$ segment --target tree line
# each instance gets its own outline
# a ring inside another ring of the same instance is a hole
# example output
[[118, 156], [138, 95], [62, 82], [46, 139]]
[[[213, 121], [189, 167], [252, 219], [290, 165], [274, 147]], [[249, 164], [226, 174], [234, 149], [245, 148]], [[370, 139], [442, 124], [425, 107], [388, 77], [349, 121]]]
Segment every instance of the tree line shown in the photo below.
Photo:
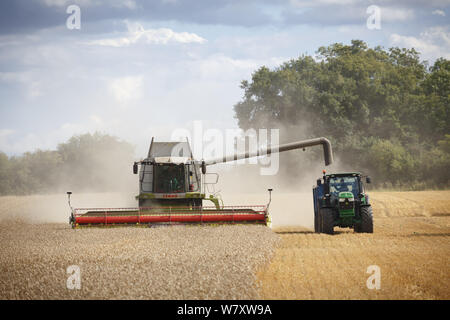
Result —
[[[235, 116], [242, 129], [262, 127], [267, 128], [281, 128], [281, 138], [287, 141], [294, 139], [324, 136], [330, 139], [340, 166], [364, 172], [373, 176], [373, 180], [378, 187], [401, 187], [413, 189], [449, 187], [450, 180], [450, 61], [441, 57], [431, 65], [426, 61], [421, 61], [420, 55], [416, 50], [395, 47], [387, 49], [380, 47], [370, 48], [362, 40], [353, 40], [349, 46], [339, 43], [319, 48], [315, 57], [307, 55], [286, 62], [272, 70], [263, 66], [254, 72], [250, 81], [242, 80], [241, 87], [244, 91], [244, 97], [234, 106]], [[316, 153], [311, 159], [311, 164], [317, 163], [320, 153]]]
[[59, 144], [55, 150], [37, 150], [33, 152], [27, 152], [20, 156], [9, 157], [4, 153], [0, 151], [0, 194], [4, 195], [15, 194], [20, 195], [24, 194], [75, 191], [116, 191], [127, 190], [131, 183], [137, 184], [131, 173], [131, 167], [133, 162], [134, 146], [115, 137], [98, 133], [74, 136], [64, 143]]

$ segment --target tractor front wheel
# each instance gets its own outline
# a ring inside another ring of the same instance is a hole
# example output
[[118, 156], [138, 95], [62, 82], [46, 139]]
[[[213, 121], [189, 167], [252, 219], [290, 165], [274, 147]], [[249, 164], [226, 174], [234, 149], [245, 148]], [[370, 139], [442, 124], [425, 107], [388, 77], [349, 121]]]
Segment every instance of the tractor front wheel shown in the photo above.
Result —
[[320, 232], [331, 235], [334, 234], [334, 221], [333, 212], [330, 208], [319, 209], [320, 228]]
[[373, 233], [373, 216], [372, 207], [370, 206], [365, 206], [363, 207], [362, 207], [360, 212], [361, 214], [361, 221], [359, 225], [354, 228], [355, 231], [361, 233]]

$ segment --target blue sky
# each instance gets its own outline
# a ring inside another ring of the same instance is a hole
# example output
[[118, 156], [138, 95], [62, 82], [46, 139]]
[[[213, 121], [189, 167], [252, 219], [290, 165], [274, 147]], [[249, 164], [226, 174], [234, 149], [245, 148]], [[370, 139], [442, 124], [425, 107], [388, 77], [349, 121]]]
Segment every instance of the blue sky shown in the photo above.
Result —
[[[293, 0], [255, 1], [198, 0], [194, 1], [168, 0], [148, 1], [126, 0], [3, 0], [0, 4], [0, 150], [12, 156], [37, 149], [51, 149], [75, 134], [98, 131], [115, 135], [136, 145], [136, 155], [144, 155], [151, 137], [169, 138], [175, 128], [191, 128], [194, 120], [202, 120], [205, 128], [231, 129], [237, 127], [232, 108], [242, 97], [243, 93], [239, 86], [242, 80], [251, 78], [252, 72], [264, 65], [272, 68], [302, 54], [314, 55], [318, 47], [338, 42], [349, 43], [353, 39], [365, 40], [371, 48], [378, 45], [385, 46], [415, 47], [422, 54], [422, 58], [432, 62], [439, 57], [450, 58], [450, 1], [433, 0], [429, 1], [379, 1], [329, 0], [307, 1]], [[69, 30], [66, 26], [67, 6], [77, 4], [81, 11], [81, 29]], [[371, 4], [380, 7], [380, 29], [368, 29], [366, 22], [369, 16], [366, 11]]]

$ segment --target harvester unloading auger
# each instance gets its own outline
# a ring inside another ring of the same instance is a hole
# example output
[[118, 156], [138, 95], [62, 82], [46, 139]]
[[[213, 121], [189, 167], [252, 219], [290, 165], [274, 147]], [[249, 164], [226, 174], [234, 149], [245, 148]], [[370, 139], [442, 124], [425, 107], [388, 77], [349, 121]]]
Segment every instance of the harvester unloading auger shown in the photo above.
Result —
[[[133, 225], [208, 223], [247, 223], [271, 225], [271, 219], [268, 209], [271, 201], [266, 205], [242, 206], [224, 206], [218, 197], [212, 194], [206, 197], [209, 183], [205, 179], [207, 166], [233, 161], [319, 145], [323, 146], [325, 165], [331, 164], [333, 160], [332, 149], [329, 140], [323, 137], [263, 148], [254, 152], [250, 152], [208, 160], [195, 160], [188, 142], [156, 142], [152, 139], [147, 158], [133, 164], [133, 174], [139, 174], [139, 194], [136, 198], [139, 206], [134, 208], [73, 208], [70, 204], [70, 192], [68, 192], [69, 204], [71, 210], [70, 223], [72, 227], [85, 226], [134, 224]], [[212, 201], [213, 206], [207, 206], [203, 205], [204, 200]], [[218, 175], [215, 174], [217, 179], [213, 184], [217, 183]]]

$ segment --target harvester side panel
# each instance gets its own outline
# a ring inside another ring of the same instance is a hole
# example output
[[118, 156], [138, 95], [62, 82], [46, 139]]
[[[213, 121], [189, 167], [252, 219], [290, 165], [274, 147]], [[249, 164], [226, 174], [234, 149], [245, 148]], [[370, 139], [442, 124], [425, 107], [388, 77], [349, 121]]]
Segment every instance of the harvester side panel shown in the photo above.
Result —
[[146, 164], [148, 165], [142, 165], [141, 168], [139, 175], [139, 178], [141, 182], [140, 185], [141, 190], [139, 191], [142, 193], [153, 192], [153, 165]]

